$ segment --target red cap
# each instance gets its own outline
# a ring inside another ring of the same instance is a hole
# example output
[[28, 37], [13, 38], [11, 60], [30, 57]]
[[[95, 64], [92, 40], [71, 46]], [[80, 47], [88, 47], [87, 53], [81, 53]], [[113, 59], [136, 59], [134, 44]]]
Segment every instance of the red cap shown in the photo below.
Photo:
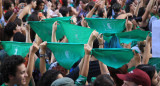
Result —
[[129, 73], [125, 74], [117, 74], [118, 78], [120, 78], [122, 80], [133, 82], [137, 84], [138, 85], [147, 86], [151, 86], [151, 82], [150, 78], [147, 73], [139, 69], [135, 69]]

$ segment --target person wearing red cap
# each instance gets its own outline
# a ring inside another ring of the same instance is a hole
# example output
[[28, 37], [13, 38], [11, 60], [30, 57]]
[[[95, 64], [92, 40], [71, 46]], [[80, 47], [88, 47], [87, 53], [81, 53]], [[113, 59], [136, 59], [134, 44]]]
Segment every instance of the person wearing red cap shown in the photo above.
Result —
[[139, 69], [135, 69], [129, 73], [125, 74], [117, 74], [118, 78], [119, 78], [124, 81], [123, 85], [121, 86], [151, 86], [151, 81], [148, 75], [148, 74], [143, 71]]

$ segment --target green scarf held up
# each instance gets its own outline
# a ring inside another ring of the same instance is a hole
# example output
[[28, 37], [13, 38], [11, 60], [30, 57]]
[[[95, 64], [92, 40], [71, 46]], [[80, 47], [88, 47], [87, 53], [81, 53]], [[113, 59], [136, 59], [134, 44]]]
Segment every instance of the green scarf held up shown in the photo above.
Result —
[[[46, 19], [44, 20], [46, 21], [30, 21], [28, 22], [33, 30], [35, 31], [33, 32], [36, 32], [40, 38], [44, 41], [51, 42], [52, 32], [52, 27], [54, 22], [57, 21], [63, 21], [63, 20], [68, 23], [70, 23], [70, 18], [63, 17], [65, 18], [61, 17], [62, 18], [56, 17], [58, 18]], [[61, 26], [59, 25], [57, 25], [56, 37], [58, 41], [59, 40], [64, 36], [64, 32]]]
[[[141, 41], [145, 40], [149, 32], [150, 31], [143, 31], [139, 29], [137, 29], [132, 31], [126, 32], [117, 33], [116, 36], [120, 39], [120, 43], [123, 43], [128, 44], [132, 42], [133, 41]], [[104, 36], [104, 40], [108, 40], [105, 38], [112, 36], [107, 33], [104, 33], [103, 36]]]
[[96, 30], [100, 33], [117, 33], [122, 32], [125, 28], [125, 24], [126, 20], [124, 19], [114, 19], [100, 18], [85, 18], [88, 24], [91, 28]]
[[58, 17], [52, 18], [42, 19], [45, 21], [50, 21], [51, 22], [52, 21], [53, 22], [62, 20], [66, 22], [68, 22], [71, 18], [71, 16], [67, 17]]
[[160, 58], [152, 58], [150, 59], [148, 64], [154, 66], [156, 69], [158, 73], [160, 70]]
[[0, 43], [3, 47], [5, 51], [6, 51], [9, 56], [14, 55], [19, 55], [23, 57], [26, 57], [27, 53], [29, 53], [29, 49], [32, 44], [33, 43], [16, 42], [6, 41], [1, 41]]
[[47, 43], [47, 47], [52, 51], [58, 63], [63, 67], [67, 69], [70, 69], [74, 64], [75, 63], [82, 58], [83, 58], [85, 53], [84, 52], [84, 44], [69, 43]]
[[126, 64], [133, 58], [134, 54], [131, 49], [119, 48], [104, 48], [106, 49], [102, 48], [104, 49], [98, 48], [92, 50], [92, 55], [96, 57], [94, 58], [96, 58], [108, 66], [115, 68], [119, 68], [123, 66], [125, 64]]
[[63, 29], [66, 37], [67, 37], [69, 43], [80, 43], [87, 44], [88, 41], [90, 36], [93, 31], [93, 29], [88, 28], [75, 25], [67, 23], [60, 21], [58, 22]]

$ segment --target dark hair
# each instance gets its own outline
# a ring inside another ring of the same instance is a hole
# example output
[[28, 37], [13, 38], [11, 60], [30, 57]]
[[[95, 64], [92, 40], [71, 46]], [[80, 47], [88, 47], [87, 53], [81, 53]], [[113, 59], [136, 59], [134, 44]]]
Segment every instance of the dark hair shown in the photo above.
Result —
[[88, 0], [79, 0], [83, 2], [83, 4], [85, 4], [89, 2]]
[[19, 3], [26, 3], [26, 0], [19, 0]]
[[59, 11], [62, 15], [62, 16], [66, 16], [67, 13], [69, 13], [69, 9], [68, 8], [63, 6], [63, 7], [60, 8]]
[[130, 6], [133, 2], [133, 0], [129, 0], [127, 4], [126, 2], [126, 8], [125, 9], [126, 13], [130, 12]]
[[98, 15], [99, 17], [103, 17], [103, 13], [106, 11], [102, 8], [99, 8], [98, 11]]
[[93, 43], [93, 48], [99, 48], [99, 43], [98, 39], [95, 39]]
[[25, 61], [21, 56], [17, 55], [11, 55], [13, 56], [6, 57], [2, 63], [1, 68], [0, 66], [1, 70], [0, 68], [1, 71], [0, 71], [2, 75], [3, 79], [3, 81], [7, 83], [8, 81], [9, 83], [9, 75], [16, 76], [17, 69], [17, 65], [18, 66], [25, 62]]
[[41, 0], [39, 0], [37, 1], [37, 5], [35, 9], [35, 10], [39, 10], [39, 6], [41, 3], [45, 3]]
[[142, 65], [138, 65], [136, 68], [140, 69], [147, 73], [149, 76], [151, 80], [152, 80], [152, 79], [154, 75], [156, 70], [155, 67], [147, 64], [140, 64]]
[[7, 11], [4, 16], [5, 20], [8, 20], [13, 13], [13, 11]]
[[96, 3], [92, 1], [88, 3], [86, 7], [87, 11], [91, 10], [94, 6], [95, 4]]
[[9, 10], [9, 9], [11, 6], [12, 2], [9, 0], [4, 0], [3, 9], [5, 10]]
[[16, 30], [16, 24], [13, 22], [9, 22], [5, 27], [4, 31], [5, 33], [6, 34], [11, 37], [12, 35], [13, 37], [13, 30]]
[[[29, 16], [28, 21], [39, 21], [38, 15], [38, 11], [35, 11]], [[31, 36], [31, 40], [34, 41], [36, 33], [34, 32], [32, 28], [31, 29], [30, 34]]]
[[58, 75], [61, 74], [59, 71], [55, 70], [49, 70], [45, 72], [39, 81], [39, 86], [50, 86], [52, 82], [56, 80]]
[[25, 42], [26, 40], [26, 38], [22, 33], [18, 32], [16, 33], [15, 33], [13, 37], [13, 41], [21, 42]]
[[146, 8], [143, 7], [139, 8], [138, 15], [138, 17], [144, 16], [142, 15], [145, 13], [145, 9]]
[[16, 18], [14, 21], [15, 24], [19, 26], [21, 26], [22, 22], [22, 20], [17, 17]]
[[114, 11], [115, 12], [119, 12], [121, 8], [121, 5], [118, 3], [114, 3], [112, 7], [112, 8]]
[[67, 7], [68, 5], [68, 0], [62, 0], [63, 4], [61, 5]]
[[33, 2], [37, 0], [27, 0], [26, 0], [27, 4], [29, 4], [33, 1]]
[[101, 74], [103, 75], [99, 75], [96, 79], [93, 84], [93, 86], [113, 86], [115, 84], [113, 80], [112, 80], [108, 74]]

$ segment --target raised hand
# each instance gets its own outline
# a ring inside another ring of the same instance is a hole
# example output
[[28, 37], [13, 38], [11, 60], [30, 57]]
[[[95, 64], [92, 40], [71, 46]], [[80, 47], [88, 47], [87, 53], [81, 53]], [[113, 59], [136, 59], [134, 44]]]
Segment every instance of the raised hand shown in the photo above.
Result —
[[85, 54], [90, 55], [92, 48], [92, 47], [88, 45], [90, 44], [84, 44], [84, 46]]
[[33, 44], [30, 49], [31, 52], [34, 53], [35, 53], [39, 50], [39, 46], [35, 43], [33, 41]]
[[46, 41], [40, 44], [40, 50], [41, 48], [40, 53], [41, 55], [42, 53], [45, 54], [45, 53], [47, 46], [46, 48], [47, 42]]

